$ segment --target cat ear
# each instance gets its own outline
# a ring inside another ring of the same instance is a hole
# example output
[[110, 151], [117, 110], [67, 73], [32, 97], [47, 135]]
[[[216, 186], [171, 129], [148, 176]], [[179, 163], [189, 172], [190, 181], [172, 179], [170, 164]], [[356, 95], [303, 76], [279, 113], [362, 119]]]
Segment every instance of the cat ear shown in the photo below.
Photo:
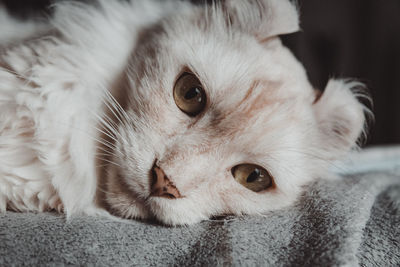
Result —
[[366, 97], [365, 93], [356, 90], [364, 86], [355, 81], [337, 80], [331, 79], [328, 83], [326, 88], [322, 94], [317, 94], [316, 99], [313, 105], [314, 110], [320, 135], [321, 144], [324, 150], [330, 157], [330, 159], [336, 159], [356, 146], [357, 140], [363, 132], [366, 118], [364, 114], [369, 112], [367, 108], [357, 100], [357, 97]]
[[235, 27], [237, 27], [246, 32], [253, 34], [258, 40], [262, 42], [272, 37], [295, 32], [299, 30], [299, 18], [298, 11], [295, 5], [288, 0], [225, 0], [224, 5], [227, 12], [230, 23]]

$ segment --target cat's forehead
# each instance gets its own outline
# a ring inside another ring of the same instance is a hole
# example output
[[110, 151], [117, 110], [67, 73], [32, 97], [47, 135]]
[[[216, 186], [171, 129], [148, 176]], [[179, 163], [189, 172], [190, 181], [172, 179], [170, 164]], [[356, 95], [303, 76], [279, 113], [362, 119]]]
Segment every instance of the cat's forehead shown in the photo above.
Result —
[[[225, 38], [210, 35], [206, 42], [184, 39], [176, 52], [180, 60], [178, 66], [187, 66], [197, 76], [206, 92], [208, 104], [204, 116], [209, 119], [209, 123], [218, 128], [230, 129], [234, 125], [233, 132], [238, 132], [241, 128], [246, 129], [253, 134], [263, 134], [263, 125], [280, 121], [281, 125], [289, 122], [290, 118], [296, 117], [295, 113], [301, 113], [310, 106], [313, 99], [313, 93], [302, 68], [286, 48], [279, 43], [272, 50], [266, 45], [261, 45], [247, 35], [240, 40]], [[229, 131], [222, 131], [230, 135]]]
[[[224, 35], [217, 33], [208, 33], [201, 36], [201, 32], [191, 31], [192, 32], [180, 33], [174, 37], [171, 46], [166, 49], [175, 56], [178, 64], [186, 65], [198, 75], [201, 81], [211, 88], [215, 88], [239, 85], [245, 86], [257, 79], [274, 79], [275, 69], [268, 70], [268, 65], [264, 62], [269, 62], [273, 63], [274, 60], [271, 54], [253, 39], [247, 36], [233, 38], [232, 36]], [[264, 76], [268, 73], [269, 77]], [[265, 70], [261, 71], [262, 67]]]
[[[168, 68], [171, 69], [171, 65], [175, 66], [175, 70], [169, 73], [174, 76], [186, 67], [196, 74], [212, 99], [230, 100], [228, 99], [244, 98], [248, 91], [255, 85], [264, 84], [264, 90], [269, 90], [271, 95], [275, 92], [282, 94], [293, 94], [297, 96], [301, 93], [309, 94], [310, 86], [303, 68], [287, 49], [283, 46], [278, 38], [273, 38], [267, 42], [261, 43], [252, 36], [242, 32], [232, 32], [229, 28], [217, 27], [202, 28], [195, 24], [189, 24], [182, 28], [166, 28], [167, 38], [163, 40], [164, 52], [167, 57], [174, 58], [170, 61], [166, 60]], [[297, 83], [309, 88], [299, 90], [299, 86], [286, 86], [285, 84]]]
[[[312, 100], [312, 91], [302, 67], [286, 48], [282, 46], [279, 39], [273, 39], [265, 43], [261, 43], [252, 36], [244, 33], [236, 32], [225, 32], [224, 27], [204, 29], [195, 24], [179, 22], [163, 28], [161, 37], [157, 37], [151, 44], [155, 46], [156, 64], [152, 64], [150, 69], [156, 79], [162, 77], [162, 86], [167, 105], [160, 105], [157, 110], [161, 109], [170, 110], [162, 114], [173, 114], [178, 111], [173, 101], [172, 94], [174, 84], [184, 70], [188, 70], [197, 76], [207, 94], [207, 106], [200, 118], [195, 118], [196, 122], [192, 128], [198, 140], [203, 138], [210, 140], [213, 135], [219, 140], [241, 140], [235, 143], [244, 144], [249, 143], [248, 148], [252, 151], [256, 150], [254, 140], [261, 138], [257, 148], [264, 150], [270, 138], [279, 139], [290, 127], [303, 119], [301, 114], [307, 112]], [[176, 116], [176, 121], [185, 124], [185, 116]], [[159, 90], [158, 85], [154, 85], [154, 90]]]
[[304, 128], [310, 119], [312, 93], [307, 83], [303, 89], [300, 82], [286, 80], [286, 75], [279, 75], [279, 71], [269, 74], [265, 68], [263, 73], [249, 67], [242, 70], [244, 77], [236, 77], [234, 68], [219, 72], [222, 77], [216, 77], [212, 80], [206, 80], [210, 76], [216, 76], [214, 71], [207, 73], [206, 78], [200, 76], [208, 96], [208, 104], [204, 112], [204, 116], [199, 119], [199, 123], [193, 129], [203, 135], [204, 140], [213, 140], [219, 144], [210, 145], [221, 148], [228, 153], [238, 153], [242, 155], [252, 155], [256, 158], [269, 155], [268, 151], [279, 151], [284, 146], [290, 145], [291, 140], [299, 141], [308, 130]]
[[200, 118], [205, 122], [199, 124], [198, 128], [213, 135], [218, 138], [225, 137], [228, 139], [237, 141], [243, 145], [243, 149], [248, 149], [254, 151], [254, 146], [258, 146], [262, 150], [267, 146], [271, 145], [271, 141], [275, 142], [283, 138], [287, 139], [287, 135], [291, 135], [304, 126], [304, 124], [309, 118], [310, 107], [301, 99], [290, 96], [282, 96], [273, 92], [280, 89], [280, 83], [270, 83], [258, 83], [254, 84], [247, 90], [245, 95], [239, 97], [235, 100], [231, 100], [230, 103], [216, 100], [210, 99], [211, 104], [205, 112], [204, 118]]

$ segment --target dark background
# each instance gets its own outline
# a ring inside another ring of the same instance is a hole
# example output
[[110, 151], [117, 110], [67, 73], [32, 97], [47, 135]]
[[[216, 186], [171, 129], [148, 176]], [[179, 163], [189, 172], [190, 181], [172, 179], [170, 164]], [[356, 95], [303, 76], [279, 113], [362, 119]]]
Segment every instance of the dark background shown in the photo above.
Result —
[[400, 0], [299, 0], [302, 32], [284, 37], [284, 41], [292, 50], [303, 64], [304, 64], [313, 85], [323, 90], [329, 77], [349, 77], [358, 79], [366, 84], [373, 98], [375, 119], [370, 132], [369, 144], [387, 144], [400, 143]]
[[[400, 0], [298, 0], [301, 13], [301, 32], [282, 37], [284, 42], [288, 46], [305, 66], [312, 83], [316, 88], [323, 89], [330, 77], [346, 77], [355, 78], [366, 84], [373, 98], [374, 106], [375, 122], [371, 125], [370, 136], [368, 140], [368, 145], [379, 144], [389, 144], [400, 143]], [[46, 12], [45, 6], [49, 4], [49, 0], [24, 1], [20, 0], [1, 0], [14, 14], [23, 18], [35, 14]]]

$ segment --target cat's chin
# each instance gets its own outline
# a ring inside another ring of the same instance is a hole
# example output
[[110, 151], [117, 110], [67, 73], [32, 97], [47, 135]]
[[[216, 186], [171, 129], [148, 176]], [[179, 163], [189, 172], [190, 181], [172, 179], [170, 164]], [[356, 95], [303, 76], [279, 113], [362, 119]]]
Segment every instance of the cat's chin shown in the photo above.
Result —
[[184, 210], [175, 208], [175, 202], [180, 200], [172, 200], [155, 197], [147, 200], [146, 203], [140, 201], [120, 197], [116, 198], [108, 198], [109, 212], [114, 215], [126, 219], [130, 219], [149, 220], [147, 219], [155, 220], [165, 225], [172, 226], [191, 225], [207, 219], [209, 217], [194, 210]]
[[168, 199], [156, 197], [151, 197], [147, 202], [149, 208], [153, 217], [158, 221], [166, 225], [174, 226], [185, 225], [189, 225], [197, 223], [201, 221], [209, 219], [209, 217], [198, 210], [199, 209], [182, 208], [187, 204], [185, 198], [179, 199]]
[[110, 213], [116, 216], [128, 219], [147, 219], [152, 217], [146, 204], [146, 197], [137, 192], [133, 190], [132, 186], [128, 186], [125, 181], [119, 173], [117, 168], [114, 167], [110, 167], [107, 172], [104, 190], [102, 191], [100, 195], [102, 199], [98, 202], [104, 203], [103, 207], [107, 209]]
[[116, 216], [127, 219], [147, 219], [152, 218], [151, 214], [149, 211], [149, 209], [143, 200], [136, 198], [133, 193], [129, 196], [125, 194], [116, 195], [113, 193], [105, 193], [105, 199], [107, 204], [107, 208], [110, 213]]
[[197, 209], [192, 209], [190, 203], [191, 203], [190, 199], [183, 198], [177, 199], [170, 199], [161, 197], [149, 196], [150, 195], [144, 196], [137, 192], [132, 187], [126, 185], [119, 175], [108, 176], [107, 187], [103, 195], [106, 209], [115, 216], [127, 219], [154, 219], [163, 224], [172, 226], [185, 225], [189, 225], [208, 219], [208, 216]]
[[157, 197], [151, 197], [145, 201], [135, 197], [133, 193], [129, 195], [125, 194], [121, 194], [117, 196], [112, 193], [106, 193], [106, 201], [110, 213], [116, 216], [127, 219], [140, 219], [144, 220], [149, 219], [154, 219], [163, 224], [172, 226], [187, 225], [194, 224], [207, 219], [209, 217], [200, 213], [196, 210], [188, 209], [183, 209], [177, 208], [185, 205], [185, 201], [182, 199], [169, 199]]
[[122, 196], [107, 196], [107, 201], [109, 212], [114, 215], [122, 218], [129, 219], [148, 219], [152, 217], [149, 211], [148, 207], [146, 207], [145, 203], [137, 199], [135, 201], [132, 197], [126, 198]]
[[170, 199], [158, 197], [149, 197], [145, 199], [141, 198], [137, 194], [121, 184], [117, 185], [114, 184], [104, 195], [107, 209], [112, 214], [119, 217], [127, 219], [140, 219], [144, 220], [149, 219], [154, 219], [165, 225], [177, 226], [178, 225], [188, 225], [196, 223], [206, 219], [209, 217], [202, 214], [197, 210], [189, 209], [185, 209], [186, 202], [185, 199]]

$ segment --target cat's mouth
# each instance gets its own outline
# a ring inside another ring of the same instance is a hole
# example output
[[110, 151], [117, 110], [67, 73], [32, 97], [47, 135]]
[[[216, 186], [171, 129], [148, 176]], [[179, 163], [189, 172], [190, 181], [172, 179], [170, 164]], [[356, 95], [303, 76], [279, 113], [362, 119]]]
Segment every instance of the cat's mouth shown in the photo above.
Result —
[[119, 168], [113, 165], [108, 165], [107, 172], [101, 172], [105, 174], [103, 183], [105, 190], [99, 190], [99, 203], [112, 214], [116, 216], [128, 219], [153, 219], [168, 224], [175, 224], [174, 221], [164, 219], [172, 216], [176, 213], [180, 213], [181, 207], [186, 205], [187, 201], [190, 201], [190, 196], [184, 194], [183, 190], [174, 182], [174, 178], [167, 171], [163, 169], [164, 166], [156, 159], [147, 166], [148, 172], [141, 172], [141, 168], [134, 168], [133, 171]]

